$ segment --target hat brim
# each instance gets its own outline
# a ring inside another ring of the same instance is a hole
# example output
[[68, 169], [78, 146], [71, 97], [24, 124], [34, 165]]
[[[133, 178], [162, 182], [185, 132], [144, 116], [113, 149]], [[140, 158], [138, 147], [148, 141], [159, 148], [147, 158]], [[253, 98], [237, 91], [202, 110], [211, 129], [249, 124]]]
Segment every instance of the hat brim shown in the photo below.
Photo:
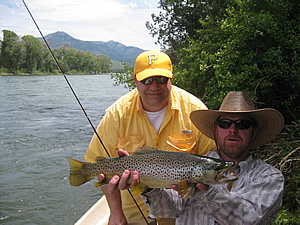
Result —
[[252, 147], [257, 147], [268, 143], [274, 139], [279, 133], [282, 129], [284, 125], [284, 119], [281, 113], [274, 109], [268, 108], [263, 109], [244, 111], [230, 111], [208, 110], [197, 110], [190, 113], [190, 118], [193, 123], [203, 134], [212, 139], [214, 139], [215, 122], [217, 118], [223, 115], [230, 114], [243, 114], [251, 117], [256, 121], [257, 133], [256, 137], [252, 144]]
[[172, 71], [165, 69], [158, 68], [156, 69], [147, 69], [142, 71], [138, 73], [136, 73], [136, 77], [138, 81], [144, 80], [145, 79], [149, 77], [156, 76], [163, 76], [169, 78], [173, 78], [173, 74]]

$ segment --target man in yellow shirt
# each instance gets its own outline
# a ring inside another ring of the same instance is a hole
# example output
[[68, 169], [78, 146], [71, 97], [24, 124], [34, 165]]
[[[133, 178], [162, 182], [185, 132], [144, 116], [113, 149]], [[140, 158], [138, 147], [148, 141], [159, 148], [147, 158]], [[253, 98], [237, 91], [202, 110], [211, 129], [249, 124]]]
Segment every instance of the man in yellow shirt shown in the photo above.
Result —
[[[190, 112], [207, 108], [200, 100], [191, 94], [171, 84], [173, 76], [172, 64], [169, 56], [164, 53], [157, 51], [147, 51], [142, 53], [137, 57], [134, 69], [134, 80], [137, 87], [122, 97], [106, 110], [106, 113], [97, 129], [97, 131], [101, 138], [111, 157], [118, 157], [118, 149], [126, 150], [130, 154], [134, 152], [137, 147], [142, 146], [154, 147], [166, 151], [174, 151], [189, 152], [202, 155], [215, 149], [215, 143], [200, 132], [192, 123], [189, 117]], [[113, 195], [108, 193], [105, 186], [102, 188], [107, 199], [111, 214], [109, 218], [109, 224], [146, 224], [136, 205], [127, 191], [123, 191]], [[85, 160], [89, 162], [96, 162], [96, 158], [99, 156], [109, 157], [95, 134], [94, 135], [85, 156]], [[137, 202], [146, 217], [150, 217], [146, 206], [140, 196], [134, 196]]]

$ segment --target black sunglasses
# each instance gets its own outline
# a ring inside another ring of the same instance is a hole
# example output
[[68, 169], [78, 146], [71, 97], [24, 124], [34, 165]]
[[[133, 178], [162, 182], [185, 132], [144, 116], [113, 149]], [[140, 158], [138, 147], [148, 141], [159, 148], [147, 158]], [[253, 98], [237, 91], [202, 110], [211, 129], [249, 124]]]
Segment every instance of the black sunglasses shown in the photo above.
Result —
[[162, 76], [156, 76], [152, 77], [149, 77], [145, 79], [140, 81], [142, 83], [145, 85], [151, 85], [155, 79], [156, 81], [156, 83], [159, 84], [165, 84], [169, 79], [169, 78]]
[[226, 129], [230, 128], [233, 123], [234, 123], [237, 128], [241, 130], [244, 130], [250, 128], [250, 127], [255, 125], [255, 122], [250, 120], [245, 120], [241, 119], [237, 120], [223, 119], [218, 119], [216, 122], [217, 125], [221, 128]]

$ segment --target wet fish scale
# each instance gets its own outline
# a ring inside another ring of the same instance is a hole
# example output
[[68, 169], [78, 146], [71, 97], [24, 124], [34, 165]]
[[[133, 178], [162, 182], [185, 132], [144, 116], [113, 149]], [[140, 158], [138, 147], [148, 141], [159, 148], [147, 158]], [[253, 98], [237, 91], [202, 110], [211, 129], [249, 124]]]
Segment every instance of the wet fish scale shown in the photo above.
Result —
[[[97, 176], [101, 172], [105, 174], [109, 174], [113, 173], [116, 174], [121, 175], [125, 169], [134, 170], [139, 171], [140, 177], [141, 182], [143, 182], [143, 177], [146, 176], [148, 180], [150, 178], [157, 180], [163, 181], [184, 180], [188, 180], [190, 177], [193, 169], [196, 165], [198, 163], [197, 156], [192, 155], [188, 154], [187, 157], [181, 157], [181, 152], [180, 154], [165, 152], [153, 152], [153, 153], [133, 155], [129, 160], [127, 157], [123, 157], [110, 159], [105, 159], [100, 163], [93, 164], [89, 164], [88, 170], [92, 170], [94, 175]], [[203, 175], [199, 174], [201, 176]]]

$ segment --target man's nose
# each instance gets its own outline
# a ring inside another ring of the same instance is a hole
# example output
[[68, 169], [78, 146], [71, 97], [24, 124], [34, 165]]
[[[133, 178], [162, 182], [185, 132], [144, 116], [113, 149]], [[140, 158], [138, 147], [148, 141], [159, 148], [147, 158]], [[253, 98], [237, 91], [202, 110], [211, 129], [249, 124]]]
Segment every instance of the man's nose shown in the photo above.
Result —
[[159, 84], [155, 81], [157, 80], [153, 80], [152, 84], [151, 85], [152, 88], [158, 88], [159, 86]]
[[238, 129], [234, 123], [233, 122], [229, 128], [228, 128], [230, 133], [238, 133]]

